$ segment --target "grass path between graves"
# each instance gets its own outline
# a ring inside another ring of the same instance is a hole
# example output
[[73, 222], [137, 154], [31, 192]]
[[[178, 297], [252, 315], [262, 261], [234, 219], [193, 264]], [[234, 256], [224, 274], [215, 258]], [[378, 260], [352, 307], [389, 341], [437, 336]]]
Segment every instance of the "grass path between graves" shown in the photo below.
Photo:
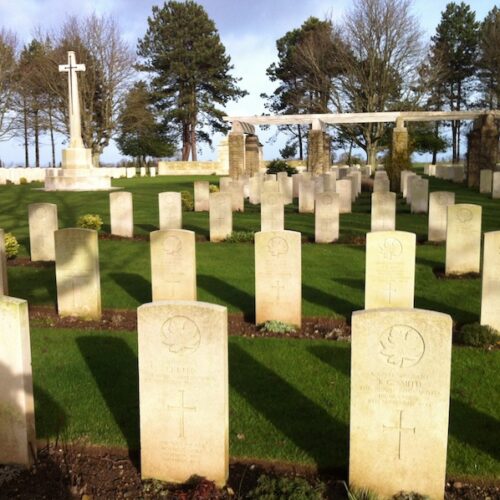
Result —
[[[353, 311], [364, 308], [364, 282], [365, 252], [364, 245], [333, 244], [323, 245], [306, 243], [302, 245], [303, 291], [303, 315], [308, 316], [340, 316], [348, 319]], [[197, 243], [198, 299], [224, 305], [231, 311], [242, 311], [250, 321], [254, 314], [254, 249], [252, 244]], [[100, 240], [99, 245], [103, 307], [132, 309], [151, 300], [149, 245], [147, 241], [113, 240]], [[108, 193], [47, 193], [32, 189], [33, 185], [0, 186], [0, 227], [15, 234], [21, 244], [20, 256], [28, 257], [29, 248], [27, 207], [29, 203], [45, 201], [58, 204], [60, 227], [73, 227], [79, 215], [98, 212], [104, 219], [104, 230], [109, 231], [109, 212]], [[418, 244], [415, 293], [415, 306], [451, 314], [459, 324], [477, 321], [480, 313], [480, 279], [444, 280], [436, 278], [432, 269], [445, 266], [445, 246]], [[194, 179], [206, 179], [216, 184], [217, 177], [190, 177], [125, 178], [113, 182], [134, 193], [135, 233], [145, 235], [158, 228], [158, 212], [157, 193], [169, 190], [191, 190]], [[26, 299], [32, 304], [55, 304], [56, 300], [54, 268], [9, 267], [10, 295]], [[483, 207], [483, 231], [500, 230], [500, 200], [493, 200], [453, 182], [430, 178], [431, 190], [455, 190], [457, 203], [480, 203]], [[353, 208], [353, 213], [341, 215], [341, 236], [364, 236], [370, 225], [370, 195], [364, 192]], [[427, 232], [427, 215], [412, 215], [401, 197], [398, 201], [397, 229], [415, 232], [421, 240], [425, 240]], [[294, 205], [286, 208], [286, 229], [301, 231], [304, 236], [312, 238], [314, 230], [314, 220], [312, 214], [298, 214]], [[234, 230], [259, 231], [260, 217], [259, 207], [247, 204], [245, 214], [234, 214]], [[187, 212], [183, 215], [185, 228], [208, 237], [208, 213]]]
[[[230, 388], [230, 453], [232, 457], [280, 461], [334, 470], [346, 476], [348, 460], [350, 344], [342, 342], [231, 337], [229, 342]], [[37, 434], [39, 439], [74, 441], [81, 440], [88, 443], [137, 449], [139, 441], [137, 339], [135, 331], [118, 333], [32, 328], [32, 350]], [[452, 382], [447, 474], [455, 478], [467, 475], [483, 478], [500, 477], [500, 371], [500, 352], [453, 347]]]

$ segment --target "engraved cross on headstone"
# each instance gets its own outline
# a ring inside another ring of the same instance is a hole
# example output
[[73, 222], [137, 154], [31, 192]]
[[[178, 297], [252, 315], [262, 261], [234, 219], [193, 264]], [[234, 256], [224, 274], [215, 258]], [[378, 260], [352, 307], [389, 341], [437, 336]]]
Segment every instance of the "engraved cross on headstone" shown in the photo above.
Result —
[[180, 410], [181, 414], [180, 413], [179, 430], [179, 438], [185, 438], [185, 411], [196, 411], [198, 408], [194, 407], [185, 406], [184, 399], [184, 390], [179, 390], [181, 397], [181, 401], [180, 406], [172, 406], [168, 405], [167, 409], [176, 410]]
[[83, 147], [83, 143], [81, 135], [81, 123], [80, 108], [78, 88], [77, 71], [85, 71], [85, 65], [76, 63], [74, 51], [68, 51], [68, 64], [59, 65], [59, 72], [68, 72], [69, 115], [70, 135], [70, 147], [73, 148]]
[[280, 284], [280, 282], [281, 281], [277, 280], [275, 285], [272, 286], [272, 288], [276, 289], [276, 300], [279, 301], [280, 299], [280, 290], [285, 288], [284, 285]]
[[403, 410], [400, 410], [399, 415], [399, 421], [397, 426], [383, 426], [384, 429], [393, 430], [397, 430], [399, 434], [398, 441], [398, 459], [401, 459], [402, 435], [402, 431], [412, 431], [414, 435], [416, 427], [408, 428], [403, 427], [402, 423], [403, 415]]

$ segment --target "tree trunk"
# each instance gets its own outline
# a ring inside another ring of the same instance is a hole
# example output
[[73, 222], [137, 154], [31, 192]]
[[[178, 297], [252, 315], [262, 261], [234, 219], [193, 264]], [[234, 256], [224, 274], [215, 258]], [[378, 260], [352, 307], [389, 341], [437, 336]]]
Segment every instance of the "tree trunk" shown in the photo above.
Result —
[[34, 128], [35, 150], [35, 167], [38, 168], [40, 167], [40, 162], [39, 141], [39, 132], [40, 134], [39, 125], [39, 111], [35, 109], [34, 114]]
[[182, 158], [181, 156], [182, 161], [188, 161], [190, 152], [190, 141], [189, 126], [187, 123], [183, 123], [182, 138]]
[[375, 171], [377, 166], [377, 144], [370, 141], [368, 142], [367, 143], [367, 163], [371, 165], [371, 166], [374, 172]]
[[298, 136], [299, 154], [299, 158], [302, 162], [303, 158], [303, 146], [302, 137], [301, 126], [299, 125], [297, 125], [298, 131]]
[[[436, 146], [433, 150], [432, 155], [432, 164], [435, 165], [436, 165], [437, 159], [437, 151]], [[435, 133], [435, 137], [438, 138], [439, 136], [439, 122], [436, 121], [435, 123], [435, 127], [434, 131]]]
[[50, 103], [49, 106], [49, 110], [48, 114], [49, 120], [49, 127], [51, 144], [52, 162], [52, 166], [54, 169], [55, 165], [55, 150], [54, 131], [52, 113], [52, 107]]
[[27, 101], [23, 100], [23, 117], [24, 133], [24, 137], [25, 159], [25, 167], [28, 168], [29, 166], [29, 158], [28, 137], [28, 115], [26, 102]]
[[192, 123], [191, 126], [190, 133], [190, 137], [191, 155], [192, 161], [197, 161], [197, 157], [196, 138], [196, 131], [195, 127], [196, 123]]
[[[457, 120], [457, 163], [460, 162], [460, 136], [461, 124], [460, 120]], [[462, 85], [460, 80], [458, 83], [457, 108], [457, 112], [461, 110], [462, 92]]]

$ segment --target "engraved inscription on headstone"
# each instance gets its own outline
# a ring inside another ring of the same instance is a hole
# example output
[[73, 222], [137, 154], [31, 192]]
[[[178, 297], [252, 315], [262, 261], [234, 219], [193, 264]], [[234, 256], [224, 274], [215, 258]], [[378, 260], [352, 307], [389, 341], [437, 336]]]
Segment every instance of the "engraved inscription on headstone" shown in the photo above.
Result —
[[415, 492], [433, 499], [444, 497], [450, 387], [452, 319], [449, 315], [417, 309], [375, 309], [355, 312], [352, 317], [350, 439], [349, 482], [353, 488], [367, 489], [383, 498], [390, 498], [402, 491]]
[[270, 320], [276, 320], [295, 325], [300, 326], [301, 322], [301, 236], [299, 232], [285, 231], [256, 232], [255, 239], [255, 267], [256, 291], [255, 295], [256, 305], [256, 323], [260, 324]]
[[204, 477], [220, 486], [224, 485], [227, 479], [229, 466], [228, 385], [227, 310], [223, 307], [202, 302], [180, 301], [160, 301], [138, 307], [139, 387], [140, 399], [141, 472], [143, 479], [152, 478], [169, 482], [184, 483], [194, 475]]

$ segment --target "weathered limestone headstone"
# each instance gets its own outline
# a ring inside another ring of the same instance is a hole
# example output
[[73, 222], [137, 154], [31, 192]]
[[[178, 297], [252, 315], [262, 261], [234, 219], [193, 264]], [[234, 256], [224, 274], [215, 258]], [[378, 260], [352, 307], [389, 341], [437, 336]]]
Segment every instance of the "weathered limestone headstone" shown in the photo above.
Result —
[[255, 176], [250, 178], [249, 185], [249, 202], [254, 205], [260, 204], [261, 190], [261, 184], [262, 182], [260, 176]]
[[209, 206], [210, 210], [209, 214], [210, 234], [210, 242], [216, 242], [223, 241], [232, 234], [232, 201], [230, 193], [220, 192], [219, 193], [210, 193]]
[[413, 308], [414, 302], [415, 266], [416, 244], [416, 234], [400, 231], [381, 231], [367, 233], [366, 242], [366, 268], [365, 291], [365, 309], [382, 308], [395, 308], [400, 307]]
[[315, 185], [315, 183], [313, 180], [301, 179], [299, 186], [299, 213], [313, 213], [314, 211]]
[[489, 169], [481, 169], [480, 172], [480, 193], [483, 193], [488, 194], [492, 192], [493, 176], [493, 171]]
[[29, 221], [30, 248], [31, 258], [32, 262], [39, 261], [55, 261], [55, 256], [54, 237], [53, 233], [58, 229], [57, 205], [49, 203], [35, 203], [28, 205]]
[[415, 492], [432, 499], [444, 498], [450, 389], [452, 322], [450, 315], [418, 309], [355, 311], [352, 317], [350, 436], [349, 482], [352, 488], [369, 490], [383, 498], [391, 498], [402, 491]]
[[412, 201], [413, 185], [413, 184], [418, 182], [421, 178], [420, 176], [416, 175], [409, 175], [411, 176], [407, 176], [407, 182], [406, 199], [406, 203], [411, 206]]
[[314, 185], [314, 192], [315, 196], [320, 193], [324, 192], [324, 180], [321, 174], [320, 176], [313, 177]]
[[495, 199], [500, 199], [500, 172], [495, 172], [493, 173], [492, 192], [492, 198]]
[[229, 186], [230, 186], [232, 182], [232, 178], [227, 176], [225, 176], [219, 178], [219, 188], [220, 192], [224, 192], [229, 191]]
[[396, 227], [396, 194], [391, 192], [379, 192], [381, 191], [372, 193], [371, 214], [371, 232], [380, 231], [394, 231]]
[[54, 235], [55, 239], [56, 275], [58, 310], [60, 316], [74, 316], [86, 319], [101, 319], [101, 297], [99, 263], [97, 231], [77, 228], [67, 228], [55, 231]]
[[280, 231], [284, 230], [284, 210], [283, 195], [280, 193], [263, 193], [261, 197], [261, 231]]
[[165, 300], [197, 300], [195, 235], [193, 231], [177, 229], [154, 231], [150, 233], [151, 267], [152, 297], [153, 302]]
[[415, 180], [413, 180], [411, 187], [412, 188], [411, 201], [411, 213], [428, 213], [428, 195], [429, 183], [428, 179], [418, 178]]
[[339, 209], [340, 213], [352, 213], [352, 183], [350, 179], [343, 179], [337, 181], [336, 186], [339, 197], [340, 202]]
[[[194, 181], [194, 212], [205, 211], [209, 210], [208, 202], [209, 202], [209, 181]], [[232, 182], [230, 185], [232, 186]]]
[[7, 264], [7, 260], [5, 246], [5, 234], [3, 229], [0, 229], [0, 295], [8, 295], [8, 283]]
[[260, 324], [270, 320], [275, 320], [299, 326], [301, 325], [301, 233], [292, 231], [271, 231], [255, 233], [255, 269], [256, 285], [255, 289], [256, 309], [256, 324]]
[[428, 236], [428, 241], [441, 242], [446, 240], [447, 216], [447, 209], [449, 205], [453, 205], [455, 202], [455, 192], [446, 192], [434, 192], [430, 193], [429, 200]]
[[2, 326], [0, 334], [0, 464], [18, 465], [28, 467], [32, 465], [36, 457], [36, 442], [30, 340], [28, 309], [27, 301], [2, 295], [0, 299], [0, 319]]
[[229, 437], [227, 309], [221, 306], [200, 302], [178, 301], [167, 301], [145, 304], [138, 308], [138, 339], [141, 459], [141, 474], [143, 479], [151, 478], [174, 483], [184, 483], [193, 476], [202, 476], [222, 487], [227, 480], [229, 468]]
[[340, 204], [339, 195], [333, 192], [325, 192], [317, 195], [315, 205], [315, 243], [330, 243], [336, 241], [339, 237], [339, 206]]
[[406, 172], [402, 178], [403, 188], [403, 197], [407, 198], [408, 183], [410, 178], [417, 175], [413, 172], [409, 171], [403, 171]]
[[274, 192], [279, 192], [280, 190], [278, 181], [277, 181], [273, 179], [269, 180], [265, 180], [262, 182], [261, 193], [261, 194], [265, 193]]
[[232, 210], [242, 212], [244, 211], [244, 186], [242, 181], [238, 180], [234, 180], [229, 187], [229, 192], [231, 196]]
[[390, 183], [389, 179], [385, 176], [378, 176], [380, 177], [375, 177], [374, 181], [373, 190], [374, 193], [383, 192], [389, 192], [390, 190]]
[[160, 230], [175, 229], [182, 229], [182, 201], [180, 192], [164, 192], [158, 194], [159, 202], [159, 214]]
[[484, 234], [484, 248], [483, 261], [482, 284], [481, 317], [481, 325], [488, 325], [500, 332], [500, 231], [493, 231]]
[[481, 226], [482, 207], [478, 205], [468, 204], [458, 204], [448, 206], [446, 248], [446, 274], [457, 274], [480, 273]]
[[293, 203], [293, 183], [292, 178], [287, 175], [279, 178], [279, 190], [283, 197], [283, 201], [285, 205]]
[[302, 174], [298, 173], [292, 175], [293, 193], [293, 198], [298, 198], [299, 194], [299, 187], [302, 176]]
[[322, 174], [323, 180], [324, 192], [336, 192], [336, 174], [332, 172], [327, 172], [329, 173]]
[[110, 211], [111, 233], [114, 235], [125, 237], [133, 237], [133, 208], [132, 193], [128, 192], [124, 192], [114, 192], [109, 194], [110, 206]]

